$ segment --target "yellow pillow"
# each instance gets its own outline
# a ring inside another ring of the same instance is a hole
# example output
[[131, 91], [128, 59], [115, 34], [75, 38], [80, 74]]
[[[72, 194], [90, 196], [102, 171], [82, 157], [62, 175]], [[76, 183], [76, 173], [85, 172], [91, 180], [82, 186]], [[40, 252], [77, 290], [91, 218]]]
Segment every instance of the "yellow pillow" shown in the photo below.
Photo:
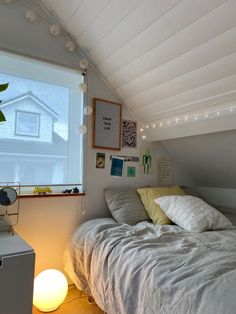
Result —
[[155, 199], [163, 196], [174, 195], [186, 195], [186, 193], [178, 186], [174, 186], [176, 187], [163, 187], [143, 188], [139, 188], [137, 191], [139, 194], [146, 210], [149, 216], [152, 220], [154, 224], [169, 224], [172, 222], [171, 221], [162, 210], [160, 206], [154, 202]]

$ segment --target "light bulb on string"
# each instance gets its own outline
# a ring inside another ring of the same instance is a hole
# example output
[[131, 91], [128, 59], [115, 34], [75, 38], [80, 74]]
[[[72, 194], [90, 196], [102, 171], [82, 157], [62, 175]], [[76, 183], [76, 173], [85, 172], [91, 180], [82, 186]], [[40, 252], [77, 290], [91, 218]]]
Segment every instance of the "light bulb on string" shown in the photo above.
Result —
[[26, 11], [25, 14], [25, 18], [30, 22], [35, 22], [37, 18], [37, 16], [35, 12], [32, 10], [30, 9]]
[[75, 49], [75, 43], [73, 41], [69, 40], [66, 42], [66, 43], [65, 47], [68, 52], [73, 52]]
[[91, 106], [85, 106], [84, 109], [84, 114], [88, 116], [92, 114], [93, 110]]
[[88, 65], [88, 61], [85, 59], [81, 59], [79, 63], [80, 68], [84, 70], [87, 69]]
[[87, 126], [83, 124], [79, 126], [79, 132], [83, 135], [85, 135], [87, 132]]
[[61, 27], [59, 25], [55, 24], [54, 24], [50, 26], [49, 31], [52, 36], [57, 36], [59, 35], [61, 31]]
[[85, 83], [80, 83], [79, 86], [80, 91], [84, 93], [87, 91], [87, 84]]

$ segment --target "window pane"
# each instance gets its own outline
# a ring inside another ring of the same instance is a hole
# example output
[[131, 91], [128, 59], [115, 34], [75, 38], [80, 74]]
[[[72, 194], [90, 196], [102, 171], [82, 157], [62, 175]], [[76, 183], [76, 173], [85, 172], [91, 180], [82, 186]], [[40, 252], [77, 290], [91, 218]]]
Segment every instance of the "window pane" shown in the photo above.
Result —
[[49, 64], [4, 53], [0, 53], [0, 83], [9, 83], [8, 89], [0, 94], [0, 97], [3, 101], [0, 108], [3, 112], [7, 121], [0, 124], [0, 159], [1, 165], [0, 182], [13, 181], [31, 185], [44, 184], [59, 184], [82, 183], [82, 137], [77, 128], [82, 122], [82, 94], [77, 87], [82, 81], [82, 76], [78, 73]]

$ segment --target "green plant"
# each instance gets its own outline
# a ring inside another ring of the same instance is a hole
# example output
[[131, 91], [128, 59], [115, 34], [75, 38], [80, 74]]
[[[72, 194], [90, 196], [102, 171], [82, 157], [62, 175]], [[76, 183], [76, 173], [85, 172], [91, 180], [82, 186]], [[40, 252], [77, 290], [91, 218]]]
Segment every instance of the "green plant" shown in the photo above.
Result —
[[[4, 83], [6, 84], [0, 84], [0, 92], [1, 92], [5, 91], [8, 87], [9, 83]], [[6, 121], [6, 120], [5, 116], [1, 110], [0, 111], [0, 122], [2, 122]], [[0, 104], [2, 101], [3, 100], [0, 100]]]

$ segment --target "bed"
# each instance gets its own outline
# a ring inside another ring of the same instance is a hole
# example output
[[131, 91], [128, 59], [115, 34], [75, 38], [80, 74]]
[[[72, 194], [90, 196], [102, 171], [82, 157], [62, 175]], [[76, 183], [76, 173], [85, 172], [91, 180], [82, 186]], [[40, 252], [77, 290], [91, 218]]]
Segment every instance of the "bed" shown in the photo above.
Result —
[[200, 232], [187, 231], [175, 224], [153, 224], [150, 220], [146, 220], [131, 224], [118, 222], [111, 218], [89, 220], [82, 224], [74, 233], [67, 247], [65, 254], [65, 270], [78, 288], [93, 296], [97, 304], [108, 314], [217, 314], [231, 314], [236, 313], [236, 231], [234, 227], [223, 230], [215, 230]]

